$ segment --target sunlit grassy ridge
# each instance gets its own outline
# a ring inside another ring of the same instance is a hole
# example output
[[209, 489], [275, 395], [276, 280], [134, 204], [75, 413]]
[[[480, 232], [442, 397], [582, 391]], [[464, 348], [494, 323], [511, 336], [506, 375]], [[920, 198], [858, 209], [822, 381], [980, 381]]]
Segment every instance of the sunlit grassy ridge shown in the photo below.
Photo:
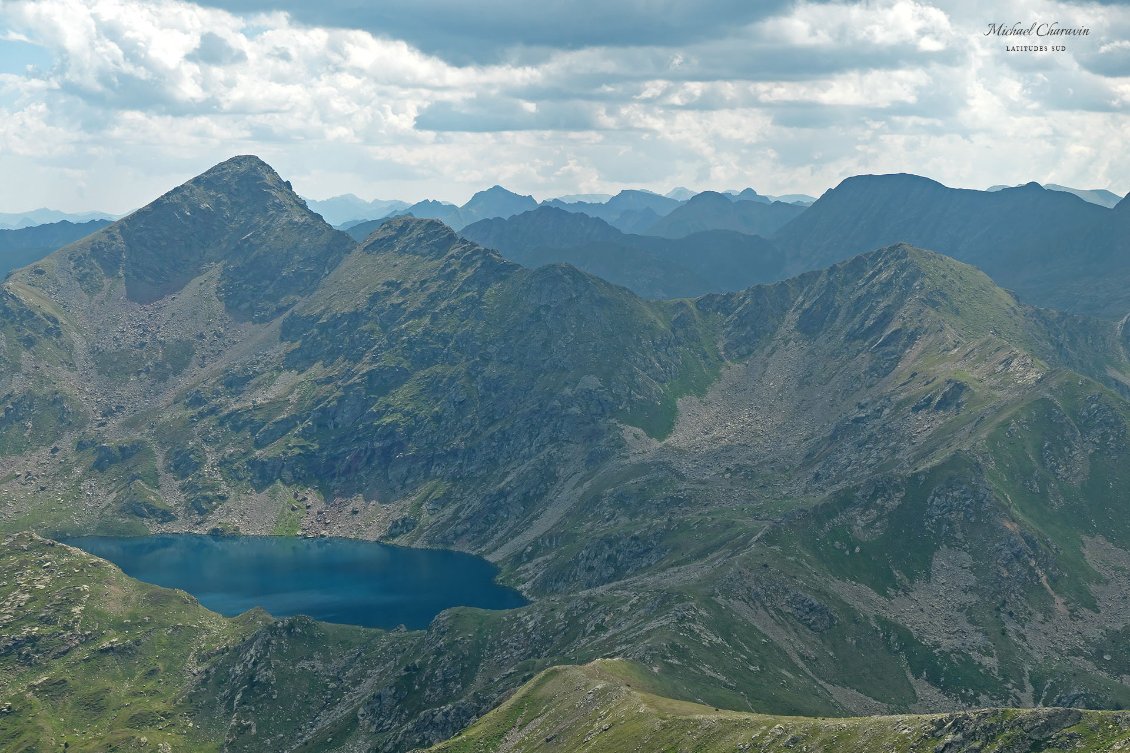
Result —
[[731, 753], [735, 751], [807, 751], [811, 753], [947, 753], [1024, 753], [1037, 750], [1115, 751], [1130, 746], [1130, 714], [1115, 712], [1083, 712], [1072, 709], [984, 710], [950, 714], [886, 716], [828, 719], [738, 713], [666, 698], [649, 691], [653, 679], [651, 671], [623, 660], [603, 660], [582, 666], [563, 666], [547, 669], [517, 691], [515, 695], [455, 738], [431, 749], [432, 753], [635, 753]]

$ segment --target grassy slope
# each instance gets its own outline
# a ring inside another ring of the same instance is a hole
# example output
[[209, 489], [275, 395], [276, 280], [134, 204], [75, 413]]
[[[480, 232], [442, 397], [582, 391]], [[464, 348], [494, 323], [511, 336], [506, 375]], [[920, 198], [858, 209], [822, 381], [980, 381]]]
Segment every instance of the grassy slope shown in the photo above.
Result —
[[1116, 712], [1080, 712], [1068, 709], [988, 710], [955, 714], [822, 719], [738, 713], [666, 698], [650, 692], [651, 672], [631, 662], [604, 659], [584, 666], [560, 666], [544, 671], [521, 688], [515, 695], [455, 738], [430, 749], [434, 753], [581, 753], [624, 753], [642, 751], [658, 753], [804, 750], [810, 753], [927, 753], [969, 751], [1012, 753], [1063, 748], [1090, 752], [1118, 750], [1130, 743], [1130, 715]]
[[[419, 641], [420, 633], [399, 633], [378, 641], [383, 632], [345, 626], [325, 625], [303, 618], [274, 621], [261, 610], [228, 619], [209, 611], [183, 592], [151, 586], [132, 579], [106, 561], [33, 534], [21, 533], [3, 539], [0, 557], [0, 752], [152, 750], [198, 751], [279, 749], [304, 743], [310, 751], [331, 747], [319, 733], [342, 719], [355, 721], [359, 699], [348, 695]], [[321, 718], [323, 729], [309, 727], [312, 715]]]
[[230, 621], [205, 609], [184, 593], [141, 584], [128, 578], [109, 563], [71, 548], [26, 533], [5, 538], [0, 558], [0, 691], [6, 712], [0, 715], [0, 737], [5, 751], [67, 750], [135, 749], [165, 743], [177, 750], [218, 750], [221, 738], [192, 724], [192, 714], [183, 697], [193, 671], [205, 664], [210, 654], [254, 631], [258, 618], [253, 615]]

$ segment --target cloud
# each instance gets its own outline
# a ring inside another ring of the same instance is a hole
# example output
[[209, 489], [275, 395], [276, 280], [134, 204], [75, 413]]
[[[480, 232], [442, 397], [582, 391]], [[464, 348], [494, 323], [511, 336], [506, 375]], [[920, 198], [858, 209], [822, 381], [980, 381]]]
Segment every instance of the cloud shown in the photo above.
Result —
[[539, 103], [508, 97], [475, 96], [468, 100], [459, 102], [439, 101], [425, 107], [413, 122], [417, 129], [429, 131], [486, 132], [533, 130], [554, 131], [583, 131], [600, 130], [609, 126], [606, 118], [601, 117], [599, 108], [583, 103], [566, 103], [555, 101]]
[[39, 179], [0, 184], [0, 206], [29, 200], [76, 208], [128, 209], [234, 153], [258, 152], [311, 197], [341, 194], [457, 201], [494, 182], [535, 196], [641, 187], [664, 191], [676, 184], [721, 187], [752, 185], [764, 193], [819, 192], [852, 173], [894, 170], [924, 173], [955, 186], [1042, 180], [1129, 189], [1130, 155], [1080, 146], [1128, 141], [1130, 9], [1115, 5], [1077, 5], [1048, 0], [1007, 0], [992, 10], [1002, 18], [1057, 18], [1062, 25], [1089, 24], [1094, 35], [1068, 41], [1069, 54], [1014, 55], [999, 38], [986, 38], [983, 3], [973, 0], [863, 0], [859, 2], [624, 2], [536, 4], [497, 0], [476, 4], [446, 0], [360, 4], [355, 2], [269, 3], [264, 0], [5, 0], [0, 3], [0, 53], [10, 44], [19, 60], [0, 67], [0, 171], [15, 176], [38, 170]]
[[369, 3], [292, 0], [203, 0], [203, 4], [239, 14], [283, 10], [299, 23], [312, 26], [361, 29], [378, 37], [402, 39], [424, 52], [460, 65], [504, 62], [525, 57], [540, 58], [554, 50], [651, 45], [674, 46], [710, 39], [734, 25], [742, 26], [770, 16], [792, 5], [789, 0], [699, 0], [695, 2], [663, 2], [652, 0], [548, 0], [536, 3], [525, 0], [385, 0]]
[[246, 52], [232, 45], [223, 37], [212, 32], [205, 32], [201, 36], [196, 48], [187, 55], [184, 60], [208, 65], [221, 66], [244, 62], [248, 60]]

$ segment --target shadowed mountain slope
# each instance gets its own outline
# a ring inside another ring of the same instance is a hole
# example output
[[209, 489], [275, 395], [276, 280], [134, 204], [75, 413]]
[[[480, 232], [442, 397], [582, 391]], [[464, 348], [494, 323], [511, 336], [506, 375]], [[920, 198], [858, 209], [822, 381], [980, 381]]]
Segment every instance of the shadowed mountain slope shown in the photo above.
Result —
[[781, 229], [773, 239], [789, 257], [789, 271], [819, 268], [861, 252], [900, 242], [930, 249], [980, 267], [1003, 286], [1017, 291], [1027, 302], [1118, 319], [1130, 311], [1130, 254], [1127, 249], [1125, 213], [1095, 205], [1063, 191], [1048, 191], [1034, 183], [992, 192], [952, 189], [922, 177], [904, 174], [851, 177], [823, 196], [802, 215]]
[[599, 219], [546, 206], [508, 219], [486, 220], [463, 228], [461, 235], [486, 247], [496, 249], [509, 259], [528, 267], [565, 263], [629, 289], [646, 298], [674, 298], [737, 290], [762, 281], [779, 278], [785, 260], [772, 244], [762, 238], [726, 230], [696, 232], [684, 238], [670, 239], [623, 233]]
[[12, 230], [0, 230], [0, 275], [5, 275], [10, 271], [37, 261], [50, 253], [95, 231], [109, 224], [110, 220], [93, 220], [81, 223], [75, 223], [65, 220], [57, 222]]
[[620, 230], [628, 233], [639, 232], [644, 228], [649, 227], [661, 217], [669, 213], [679, 206], [680, 201], [646, 191], [624, 190], [604, 202], [567, 202], [556, 200], [546, 201], [543, 205], [571, 212], [582, 213], [591, 217], [601, 219]]

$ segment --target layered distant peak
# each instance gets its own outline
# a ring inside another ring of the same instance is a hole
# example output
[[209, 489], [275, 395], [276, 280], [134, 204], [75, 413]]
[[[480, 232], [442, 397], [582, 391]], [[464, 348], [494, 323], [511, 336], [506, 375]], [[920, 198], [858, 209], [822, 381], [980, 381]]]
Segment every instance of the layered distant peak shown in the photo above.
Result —
[[699, 193], [695, 195], [688, 200], [686, 205], [710, 205], [719, 206], [728, 205], [733, 203], [731, 199], [722, 193], [708, 190]]
[[539, 206], [532, 196], [517, 194], [497, 185], [490, 188], [476, 193], [471, 198], [462, 208], [469, 215], [467, 219], [474, 219], [496, 217], [507, 217], [534, 209]]
[[460, 235], [480, 244], [510, 254], [522, 249], [545, 248], [567, 248], [594, 242], [615, 240], [622, 237], [622, 233], [604, 221], [584, 214], [571, 212], [552, 206], [542, 206], [507, 219], [499, 218], [486, 219], [463, 228]]
[[776, 202], [771, 204], [758, 201], [738, 200], [724, 194], [712, 191], [703, 191], [675, 209], [648, 228], [645, 234], [671, 238], [682, 238], [694, 233], [712, 230], [727, 230], [766, 237], [772, 234], [804, 211], [804, 207]]
[[668, 213], [678, 206], [681, 202], [648, 191], [627, 189], [621, 191], [606, 203], [619, 211], [649, 209], [662, 216]]
[[1051, 183], [1043, 185], [1047, 190], [1058, 191], [1073, 194], [1088, 202], [1096, 204], [1103, 207], [1112, 208], [1118, 203], [1121, 197], [1111, 191], [1104, 189], [1079, 189]]
[[77, 260], [74, 268], [86, 270], [85, 288], [101, 287], [92, 270], [99, 269], [108, 277], [123, 276], [128, 299], [148, 304], [178, 291], [212, 265], [222, 265], [218, 289], [229, 311], [240, 318], [269, 319], [310, 289], [354, 246], [352, 239], [332, 229], [294, 193], [289, 183], [258, 157], [245, 154], [228, 160], [170, 191], [143, 208], [68, 249], [70, 256], [88, 258], [87, 264]]
[[762, 196], [750, 187], [748, 187], [739, 192], [731, 195], [731, 200], [736, 201], [755, 201], [768, 202], [767, 198]]
[[1120, 292], [1087, 297], [1085, 301], [1064, 287], [1064, 279], [1079, 278], [1080, 269], [1063, 270], [1066, 258], [1093, 264], [1087, 275], [1103, 275], [1100, 268], [1123, 264], [1106, 239], [1087, 240], [1091, 232], [1108, 224], [1111, 210], [1082, 201], [1071, 194], [1046, 190], [1034, 183], [991, 192], [949, 188], [929, 179], [906, 174], [850, 177], [806, 209], [804, 216], [782, 227], [772, 238], [790, 257], [790, 273], [820, 268], [850, 256], [903, 241], [974, 264], [1033, 303], [1059, 308], [1077, 308], [1082, 301], [1093, 311], [1123, 311]]
[[873, 174], [854, 176], [845, 179], [821, 198], [825, 198], [836, 195], [842, 196], [860, 192], [872, 192], [879, 191], [892, 192], [909, 189], [914, 189], [920, 191], [936, 191], [945, 190], [946, 186], [932, 179], [908, 173], [894, 173], [890, 174]]

